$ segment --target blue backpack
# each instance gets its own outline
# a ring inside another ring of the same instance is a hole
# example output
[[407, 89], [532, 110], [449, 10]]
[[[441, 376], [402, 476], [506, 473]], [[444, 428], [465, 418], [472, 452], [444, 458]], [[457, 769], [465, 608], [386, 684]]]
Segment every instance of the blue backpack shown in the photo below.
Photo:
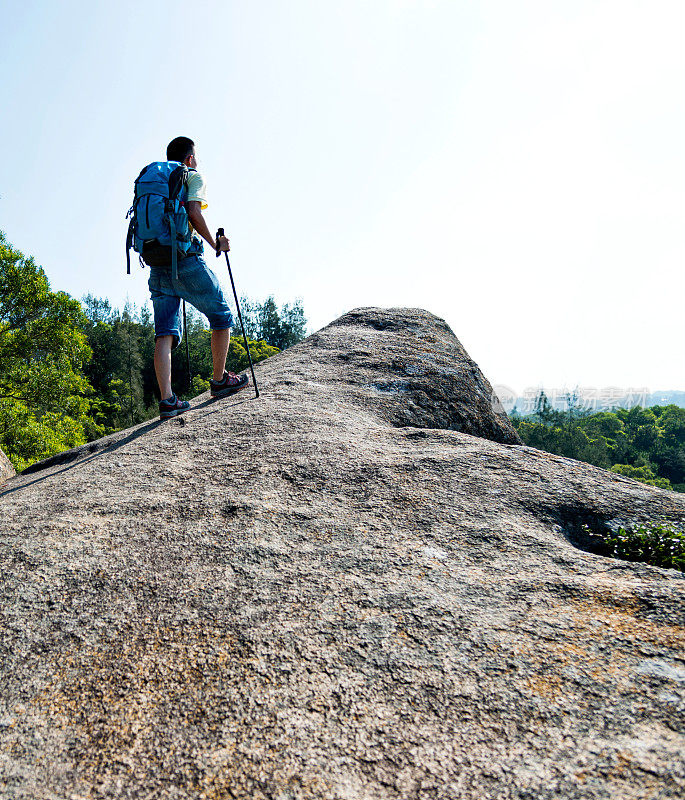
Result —
[[191, 231], [185, 204], [187, 197], [187, 182], [189, 173], [195, 171], [176, 161], [152, 162], [142, 170], [135, 182], [133, 203], [126, 216], [131, 218], [126, 239], [127, 273], [130, 274], [130, 250], [132, 246], [140, 260], [150, 266], [171, 266], [173, 279], [177, 279], [177, 260], [186, 256], [191, 245]]

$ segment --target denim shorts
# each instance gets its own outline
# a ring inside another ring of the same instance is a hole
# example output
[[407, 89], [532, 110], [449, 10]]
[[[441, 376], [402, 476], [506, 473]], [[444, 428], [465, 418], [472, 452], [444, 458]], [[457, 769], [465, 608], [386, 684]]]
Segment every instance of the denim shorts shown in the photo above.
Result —
[[150, 267], [149, 287], [154, 308], [155, 338], [170, 335], [174, 336], [174, 348], [179, 344], [183, 333], [182, 327], [181, 300], [184, 299], [207, 317], [211, 330], [223, 330], [233, 327], [234, 320], [223, 291], [214, 272], [207, 267], [202, 254], [196, 253], [178, 261], [178, 279], [174, 282], [171, 272], [171, 267]]

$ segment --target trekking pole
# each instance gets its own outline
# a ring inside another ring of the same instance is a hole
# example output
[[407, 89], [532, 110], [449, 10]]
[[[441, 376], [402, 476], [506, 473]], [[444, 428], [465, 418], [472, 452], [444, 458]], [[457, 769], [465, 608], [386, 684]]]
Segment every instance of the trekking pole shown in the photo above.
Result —
[[[256, 393], [254, 397], [259, 398], [259, 392], [254, 372], [252, 360], [241, 313], [237, 294], [233, 278], [227, 251], [224, 251], [224, 253], [232, 286], [236, 306], [243, 335], [251, 372]], [[219, 239], [225, 235], [223, 228], [219, 228], [216, 235], [217, 245], [216, 256], [220, 257], [219, 243]]]
[[187, 387], [189, 391], [191, 387], [190, 365], [187, 322], [186, 315], [186, 307], [185, 300], [183, 300], [183, 322], [185, 334], [186, 353], [187, 367]]

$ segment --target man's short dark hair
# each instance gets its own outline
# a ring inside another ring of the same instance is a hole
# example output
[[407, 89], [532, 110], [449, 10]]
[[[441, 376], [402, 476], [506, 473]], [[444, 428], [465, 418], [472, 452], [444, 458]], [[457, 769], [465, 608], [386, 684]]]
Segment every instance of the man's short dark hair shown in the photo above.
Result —
[[167, 160], [170, 161], [184, 162], [187, 157], [193, 153], [194, 145], [194, 141], [187, 137], [181, 136], [172, 140], [167, 147]]

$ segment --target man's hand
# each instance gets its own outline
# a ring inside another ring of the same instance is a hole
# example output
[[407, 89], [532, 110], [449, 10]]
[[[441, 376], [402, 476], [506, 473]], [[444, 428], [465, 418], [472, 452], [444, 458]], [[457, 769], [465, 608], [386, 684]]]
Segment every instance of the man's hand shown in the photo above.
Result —
[[201, 210], [201, 205], [199, 201], [188, 201], [186, 205], [188, 216], [193, 229], [209, 243], [216, 252], [226, 251], [230, 250], [229, 240], [225, 237], [220, 237], [219, 246], [217, 250], [217, 243], [210, 232]]

